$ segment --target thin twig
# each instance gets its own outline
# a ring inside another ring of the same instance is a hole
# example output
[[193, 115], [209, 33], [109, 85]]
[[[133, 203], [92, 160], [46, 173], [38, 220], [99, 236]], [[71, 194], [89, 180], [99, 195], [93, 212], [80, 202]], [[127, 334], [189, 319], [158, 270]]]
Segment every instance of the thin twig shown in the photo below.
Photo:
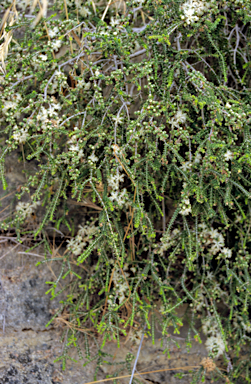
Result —
[[133, 377], [135, 373], [136, 368], [139, 356], [143, 341], [144, 337], [144, 333], [146, 326], [146, 322], [145, 324], [142, 335], [140, 343], [137, 354], [136, 358], [132, 372], [129, 384], [132, 384], [133, 378]]

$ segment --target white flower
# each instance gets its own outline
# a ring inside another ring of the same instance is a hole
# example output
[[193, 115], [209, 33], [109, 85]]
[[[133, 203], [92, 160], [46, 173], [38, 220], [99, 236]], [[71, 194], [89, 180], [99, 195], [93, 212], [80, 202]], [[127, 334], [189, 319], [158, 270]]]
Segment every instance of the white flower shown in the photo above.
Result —
[[78, 80], [77, 86], [80, 87], [84, 87], [86, 83], [85, 83], [84, 79], [79, 79], [81, 80]]
[[232, 250], [228, 248], [224, 247], [221, 251], [221, 253], [223, 253], [226, 257], [227, 258], [231, 258], [232, 254]]
[[213, 245], [210, 250], [214, 256], [215, 254], [216, 256], [216, 252], [217, 254], [221, 249], [221, 245], [220, 245], [217, 243], [213, 244]]
[[80, 8], [82, 4], [82, 0], [75, 0], [75, 4], [77, 8]]
[[119, 187], [119, 181], [116, 176], [115, 174], [114, 176], [110, 176], [108, 179], [108, 185], [112, 187], [113, 189], [117, 190]]
[[112, 16], [110, 22], [110, 23], [112, 27], [114, 27], [120, 23], [120, 20], [116, 19], [115, 20]]
[[116, 155], [120, 155], [121, 154], [121, 150], [119, 146], [115, 144], [115, 145], [112, 146], [114, 151], [116, 154]]
[[214, 239], [214, 238], [218, 238], [220, 234], [216, 229], [211, 228], [211, 230], [209, 232], [210, 236]]
[[186, 19], [187, 24], [189, 24], [199, 20], [198, 16], [202, 16], [204, 12], [208, 10], [209, 9], [211, 5], [211, 1], [206, 2], [202, 0], [189, 0], [181, 6], [181, 8], [185, 14], [181, 16], [182, 19]]
[[87, 7], [81, 7], [80, 11], [78, 12], [82, 15], [81, 16], [85, 18], [89, 16], [91, 13]]
[[192, 163], [188, 161], [184, 163], [183, 163], [181, 167], [182, 170], [185, 171], [185, 172], [190, 170], [192, 166]]
[[183, 123], [186, 121], [186, 117], [187, 115], [186, 114], [182, 112], [183, 111], [179, 109], [176, 114], [175, 117], [176, 121], [182, 123]]
[[93, 162], [97, 162], [98, 160], [98, 156], [97, 158], [93, 152], [92, 155], [88, 157], [89, 160]]
[[89, 82], [86, 83], [84, 80], [85, 79], [82, 79], [78, 80], [77, 86], [80, 87], [78, 88], [82, 87], [86, 90], [89, 90], [91, 86], [91, 83]]
[[114, 120], [116, 124], [121, 124], [123, 120], [123, 117], [119, 116], [114, 116], [113, 119]]
[[117, 200], [118, 196], [118, 191], [113, 191], [112, 190], [111, 195], [109, 198], [111, 201], [116, 200]]
[[125, 187], [119, 195], [119, 191], [113, 191], [111, 192], [111, 196], [109, 196], [109, 199], [112, 201], [116, 201], [119, 206], [122, 207], [124, 203], [125, 204], [126, 200], [125, 202], [127, 191]]
[[30, 203], [20, 202], [19, 202], [16, 207], [16, 210], [19, 211], [27, 209], [30, 207]]
[[59, 49], [62, 45], [62, 41], [60, 40], [55, 40], [57, 41], [53, 41], [51, 44], [53, 49], [57, 51], [58, 49], [59, 51]]
[[202, 159], [202, 155], [198, 152], [195, 156], [194, 161], [194, 163], [200, 163], [201, 159]]
[[16, 206], [16, 210], [20, 216], [24, 217], [22, 218], [27, 218], [31, 216], [31, 215], [40, 203], [39, 200], [38, 202], [28, 203], [30, 202], [25, 203], [23, 202], [19, 202]]
[[51, 38], [54, 38], [59, 31], [58, 27], [54, 27], [53, 30], [49, 30], [48, 33]]
[[52, 117], [58, 114], [57, 113], [56, 111], [55, 113], [55, 109], [59, 109], [59, 111], [61, 107], [59, 106], [61, 105], [55, 104], [49, 104], [49, 108], [47, 110], [47, 114], [51, 117]]
[[191, 214], [191, 207], [186, 207], [188, 208], [182, 208], [182, 211], [181, 209], [180, 214], [185, 216], [189, 214], [190, 212]]
[[79, 147], [77, 143], [77, 145], [74, 144], [70, 146], [69, 149], [71, 151], [78, 152], [79, 151]]
[[119, 187], [119, 182], [123, 182], [124, 180], [124, 174], [120, 175], [121, 174], [117, 174], [115, 175], [111, 175], [108, 179], [108, 185], [110, 185], [113, 189], [117, 190]]
[[231, 109], [232, 107], [230, 103], [228, 101], [225, 106], [227, 109]]
[[39, 54], [39, 58], [44, 61], [47, 61], [48, 60], [48, 56], [46, 55], [41, 54], [40, 56]]
[[87, 82], [84, 87], [85, 90], [89, 90], [91, 86], [91, 83], [89, 82]]
[[4, 101], [4, 107], [2, 109], [3, 114], [4, 114], [10, 109], [14, 109], [18, 106], [17, 105], [16, 101]]
[[109, 33], [104, 31], [102, 31], [101, 30], [100, 35], [106, 36], [109, 36]]
[[208, 272], [207, 274], [207, 278], [210, 280], [212, 280], [214, 276], [215, 275], [211, 272]]
[[100, 75], [100, 71], [98, 70], [95, 71], [95, 76], [99, 76]]
[[193, 1], [189, 0], [187, 2], [182, 5], [182, 7], [181, 7], [184, 13], [184, 16], [182, 16], [182, 19], [186, 18], [186, 22], [189, 24], [192, 22], [199, 20], [197, 16], [194, 16], [195, 12], [194, 4]]
[[56, 70], [55, 73], [56, 78], [57, 77], [61, 77], [65, 75], [59, 70]]
[[233, 222], [237, 223], [243, 220], [243, 217], [241, 215], [237, 215], [235, 221]]
[[119, 182], [124, 182], [124, 176], [126, 175], [123, 174], [119, 175], [121, 174], [117, 174], [116, 176]]
[[191, 214], [191, 207], [190, 200], [188, 199], [187, 199], [183, 200], [183, 201], [180, 206], [181, 206], [180, 214], [185, 216], [189, 214], [190, 212]]
[[217, 358], [224, 353], [225, 349], [224, 341], [223, 340], [220, 333], [219, 332], [216, 336], [212, 336], [208, 338], [205, 344], [207, 350], [212, 353], [214, 354], [215, 358]]
[[16, 125], [14, 128], [14, 132], [13, 136], [14, 140], [20, 143], [21, 145], [21, 143], [25, 143], [28, 137], [30, 136], [28, 132], [28, 129], [18, 128]]
[[83, 248], [88, 244], [86, 243], [90, 241], [89, 236], [95, 233], [97, 229], [94, 224], [95, 224], [95, 220], [90, 226], [85, 225], [83, 228], [80, 224], [79, 226], [80, 230], [79, 228], [77, 235], [73, 238], [69, 240], [67, 240], [68, 243], [67, 248], [70, 249], [73, 254], [77, 256], [81, 254], [83, 252]]
[[174, 117], [170, 119], [169, 123], [171, 124], [173, 130], [174, 127], [178, 128], [179, 126], [179, 125], [175, 118]]
[[212, 253], [215, 254], [221, 250], [224, 246], [224, 239], [222, 235], [220, 233], [217, 239], [213, 239], [213, 244], [211, 248]]
[[185, 12], [186, 20], [187, 24], [194, 23], [194, 22], [199, 20], [200, 19], [196, 16], [194, 16], [195, 11], [190, 8], [191, 9], [189, 9]]
[[227, 151], [224, 155], [225, 160], [228, 161], [233, 159], [233, 155], [231, 151], [229, 150], [227, 150]]
[[207, 336], [208, 335], [216, 335], [214, 334], [218, 333], [218, 329], [215, 319], [211, 317], [212, 318], [208, 318], [203, 321], [202, 328], [203, 333]]

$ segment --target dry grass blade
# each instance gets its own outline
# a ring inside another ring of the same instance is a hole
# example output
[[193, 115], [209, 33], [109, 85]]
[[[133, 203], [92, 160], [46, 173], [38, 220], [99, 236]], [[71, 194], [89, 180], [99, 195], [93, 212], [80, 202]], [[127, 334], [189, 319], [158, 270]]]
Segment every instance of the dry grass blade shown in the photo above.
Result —
[[31, 26], [33, 29], [38, 24], [42, 17], [46, 17], [47, 13], [48, 1], [46, 0], [42, 0], [42, 6], [39, 0], [34, 0], [32, 6], [31, 5], [31, 10], [32, 12], [35, 8], [38, 2], [40, 9], [40, 10]]
[[82, 46], [81, 41], [80, 39], [74, 31], [71, 32], [71, 33], [73, 37], [81, 49]]
[[[31, 6], [31, 14], [35, 9], [36, 5], [37, 7], [38, 0], [34, 0]], [[27, 0], [26, 3], [26, 4], [30, 2]]]
[[10, 31], [6, 32], [6, 27], [8, 23], [11, 27], [16, 21], [18, 17], [18, 15], [17, 11], [15, 7], [15, 0], [14, 0], [12, 4], [7, 10], [5, 14], [1, 23], [1, 26], [0, 39], [4, 39], [3, 43], [0, 46], [0, 58], [1, 64], [0, 68], [1, 72], [5, 75], [6, 73], [5, 60], [7, 57], [9, 49], [9, 46], [12, 39], [12, 31]]
[[91, 329], [84, 328], [80, 328], [73, 325], [73, 324], [61, 317], [57, 317], [54, 321], [56, 322], [54, 323], [59, 323], [56, 325], [60, 325], [58, 324], [63, 323], [72, 330], [72, 329], [77, 330], [80, 332], [88, 334], [91, 330]]
[[84, 206], [92, 208], [98, 210], [102, 210], [104, 209], [100, 207], [94, 203], [90, 200], [88, 199], [84, 199], [84, 201], [80, 202], [79, 202], [69, 199], [69, 203], [76, 205]]
[[105, 17], [110, 5], [112, 2], [112, 0], [109, 0], [109, 1], [102, 16], [101, 20], [103, 21]]
[[4, 15], [0, 25], [0, 29], [1, 29], [0, 33], [0, 37], [1, 39], [4, 31], [4, 29], [5, 27], [7, 22], [11, 7], [9, 8], [8, 8]]

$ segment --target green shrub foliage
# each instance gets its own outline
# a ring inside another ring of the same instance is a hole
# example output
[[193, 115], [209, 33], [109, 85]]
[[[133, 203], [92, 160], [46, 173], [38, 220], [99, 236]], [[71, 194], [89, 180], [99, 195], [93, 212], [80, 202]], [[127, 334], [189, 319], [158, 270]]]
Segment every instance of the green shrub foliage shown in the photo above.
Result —
[[[42, 243], [49, 249], [47, 226], [64, 236], [65, 253], [57, 259], [62, 261], [61, 273], [47, 291], [53, 298], [63, 291], [68, 292], [53, 320], [63, 312], [68, 314], [67, 321], [71, 323], [62, 357], [65, 366], [69, 348], [76, 346], [81, 354], [78, 343], [82, 328], [88, 324], [94, 331], [84, 335], [86, 362], [97, 359], [97, 370], [107, 356], [102, 350], [107, 340], [116, 339], [119, 347], [121, 336], [126, 335], [136, 342], [140, 339], [143, 330], [155, 340], [154, 329], [158, 322], [167, 352], [173, 340], [170, 329], [178, 333], [183, 323], [176, 310], [186, 303], [190, 327], [186, 341], [189, 349], [193, 338], [198, 342], [203, 331], [206, 336], [206, 347], [211, 358], [223, 357], [229, 380], [234, 382], [239, 378], [250, 383], [250, 358], [237, 362], [241, 347], [249, 348], [251, 339], [250, 302], [251, 285], [250, 266], [251, 159], [250, 155], [251, 89], [250, 23], [251, 19], [251, 4], [249, 0], [203, 1], [141, 0], [106, 2], [60, 0], [49, 4], [46, 16], [44, 3], [34, 13], [30, 13], [32, 2], [26, 5], [7, 2], [4, 8], [12, 10], [2, 22], [1, 53], [1, 145], [0, 168], [4, 197], [9, 189], [5, 173], [5, 157], [15, 151], [23, 163], [27, 182], [21, 186], [17, 194], [19, 201], [1, 223], [2, 231], [14, 228], [21, 242], [24, 235], [33, 236], [34, 247]], [[79, 226], [74, 226], [69, 213], [69, 203], [72, 199], [79, 207], [78, 214], [82, 221]], [[93, 357], [89, 348], [90, 337], [100, 341], [98, 354]], [[26, 227], [36, 211], [40, 219], [32, 229]], [[32, 173], [24, 166], [32, 162], [36, 170]], [[125, 364], [130, 371], [131, 356], [127, 356]], [[196, 377], [199, 381], [205, 372], [202, 368]], [[86, 213], [80, 210], [86, 205]]]

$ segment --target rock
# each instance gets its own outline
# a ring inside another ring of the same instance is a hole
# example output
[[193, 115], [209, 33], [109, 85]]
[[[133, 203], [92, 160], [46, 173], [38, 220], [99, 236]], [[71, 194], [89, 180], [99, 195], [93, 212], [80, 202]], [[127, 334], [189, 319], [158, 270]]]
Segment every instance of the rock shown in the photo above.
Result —
[[67, 371], [63, 373], [61, 361], [56, 363], [52, 362], [62, 353], [63, 344], [60, 340], [62, 329], [53, 325], [46, 328], [46, 325], [59, 305], [59, 300], [62, 299], [62, 295], [51, 301], [50, 296], [45, 294], [49, 287], [44, 282], [54, 280], [61, 268], [60, 263], [46, 263], [36, 267], [36, 262], [45, 258], [41, 248], [32, 252], [38, 256], [25, 255], [19, 252], [24, 252], [25, 248], [23, 245], [13, 246], [0, 244], [0, 324], [0, 383], [19, 384], [25, 383], [34, 384], [57, 384], [61, 383], [68, 384], [81, 384], [93, 378], [94, 363], [84, 368], [81, 363], [77, 364], [69, 361], [67, 365]]

